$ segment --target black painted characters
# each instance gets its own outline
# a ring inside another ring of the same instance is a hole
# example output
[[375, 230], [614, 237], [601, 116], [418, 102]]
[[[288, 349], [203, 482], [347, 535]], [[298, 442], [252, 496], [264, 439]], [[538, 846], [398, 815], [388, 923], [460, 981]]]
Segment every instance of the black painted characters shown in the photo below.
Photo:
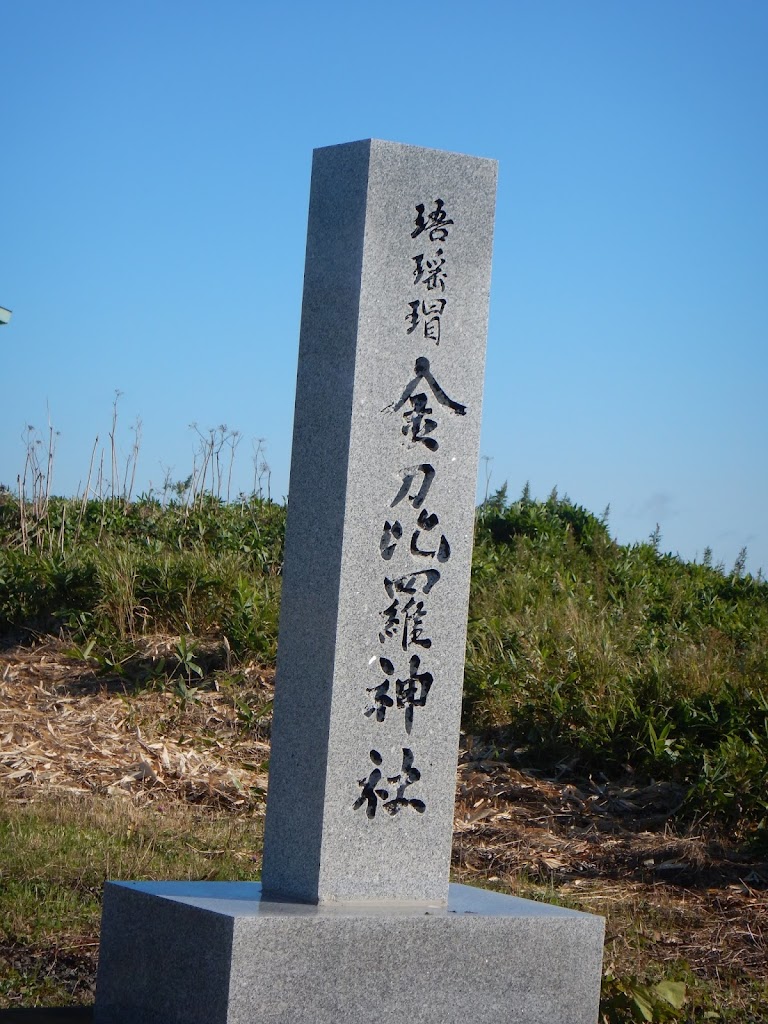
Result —
[[[466, 406], [452, 398], [437, 380], [426, 355], [416, 353], [412, 377], [404, 386], [401, 395], [380, 411], [385, 415], [399, 414], [399, 434], [392, 430], [392, 442], [405, 456], [399, 474], [402, 481], [382, 519], [383, 526], [377, 541], [379, 554], [390, 574], [383, 577], [384, 595], [373, 634], [378, 640], [378, 650], [369, 661], [376, 675], [366, 686], [363, 713], [375, 728], [394, 721], [410, 740], [417, 715], [428, 715], [432, 700], [439, 699], [439, 682], [428, 664], [437, 639], [431, 630], [430, 597], [450, 563], [451, 545], [442, 529], [432, 489], [440, 474], [441, 462], [447, 457], [441, 448], [440, 425], [444, 415], [464, 417]], [[436, 244], [411, 257], [411, 279], [415, 294], [407, 301], [406, 333], [417, 345], [445, 342], [444, 319], [448, 303], [448, 237], [454, 223], [440, 197], [428, 206], [418, 202], [410, 238]], [[380, 806], [391, 816], [408, 809], [423, 814], [428, 807], [421, 794], [411, 796], [411, 788], [422, 780], [412, 747], [403, 746], [400, 771], [385, 776], [382, 755], [375, 747], [368, 752], [374, 768], [357, 782], [361, 791], [352, 808], [365, 808], [367, 819], [374, 819]]]

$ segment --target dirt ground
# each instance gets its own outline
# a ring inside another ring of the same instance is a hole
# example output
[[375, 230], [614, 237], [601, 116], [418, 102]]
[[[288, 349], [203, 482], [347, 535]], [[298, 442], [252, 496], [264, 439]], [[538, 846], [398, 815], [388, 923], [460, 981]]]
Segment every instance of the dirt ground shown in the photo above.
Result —
[[[489, 742], [464, 736], [458, 769], [453, 858], [454, 878], [601, 913], [607, 918], [606, 965], [617, 974], [646, 974], [649, 962], [672, 974], [687, 963], [688, 981], [749, 986], [768, 982], [768, 864], [750, 858], [723, 835], [673, 822], [684, 793], [670, 784], [635, 786], [626, 780], [549, 778], [506, 764]], [[107, 794], [139, 803], [172, 800], [225, 808], [232, 813], [263, 814], [269, 753], [267, 712], [272, 686], [272, 673], [255, 666], [239, 670], [242, 692], [239, 708], [230, 689], [196, 691], [190, 699], [165, 691], [143, 691], [129, 696], [120, 677], [98, 674], [94, 665], [68, 657], [62, 644], [50, 640], [35, 647], [0, 650], [0, 801], [27, 801], [59, 794]], [[85, 1003], [92, 998], [97, 946], [92, 937], [79, 949], [51, 949], [51, 975], [68, 978]], [[6, 946], [0, 953], [23, 969], [24, 949]]]

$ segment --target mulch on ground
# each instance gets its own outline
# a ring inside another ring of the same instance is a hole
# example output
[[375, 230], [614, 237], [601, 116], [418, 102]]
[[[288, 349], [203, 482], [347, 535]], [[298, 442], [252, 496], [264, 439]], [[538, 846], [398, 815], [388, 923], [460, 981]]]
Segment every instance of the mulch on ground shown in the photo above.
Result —
[[[730, 975], [761, 982], [768, 981], [768, 867], [710, 828], [677, 826], [675, 817], [685, 792], [670, 784], [634, 785], [631, 780], [551, 778], [511, 765], [481, 741], [464, 736], [458, 772], [453, 861], [455, 879], [530, 895], [549, 897], [608, 917], [606, 959], [627, 972], [650, 959], [660, 963], [685, 961], [696, 976], [709, 979]], [[175, 800], [252, 815], [263, 813], [267, 784], [268, 724], [245, 721], [230, 692], [198, 689], [188, 701], [164, 689], [130, 693], [123, 679], [99, 673], [93, 664], [69, 657], [63, 644], [51, 640], [33, 647], [0, 650], [0, 801], [29, 801], [54, 794], [95, 795], [140, 803]], [[73, 984], [92, 990], [97, 952], [92, 948], [79, 952], [37, 951], [52, 972], [73, 971]], [[244, 700], [250, 695], [263, 703], [272, 689], [272, 672], [256, 666], [240, 668]], [[630, 917], [642, 938], [642, 954], [626, 926]], [[8, 1011], [0, 1020], [34, 1020], [18, 1015], [31, 1011]], [[24, 957], [26, 951], [6, 947], [0, 954]]]

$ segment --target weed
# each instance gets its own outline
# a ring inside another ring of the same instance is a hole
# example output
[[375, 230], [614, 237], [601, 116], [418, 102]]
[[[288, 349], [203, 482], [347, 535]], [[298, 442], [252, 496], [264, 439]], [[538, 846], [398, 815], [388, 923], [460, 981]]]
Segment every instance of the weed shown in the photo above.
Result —
[[768, 677], [768, 587], [740, 571], [727, 575], [709, 565], [690, 564], [660, 552], [657, 535], [648, 543], [622, 547], [611, 540], [605, 522], [553, 492], [545, 502], [534, 502], [527, 487], [518, 501], [509, 504], [502, 488], [479, 509], [473, 570], [465, 681], [465, 723], [472, 732], [503, 726], [519, 756], [541, 766], [567, 761], [585, 771], [618, 771], [629, 767], [638, 774], [681, 784], [688, 789], [687, 811], [729, 821], [745, 838], [766, 841], [766, 814], [763, 783], [768, 753], [765, 681]]
[[686, 983], [665, 980], [652, 985], [642, 983], [636, 978], [618, 978], [609, 972], [604, 975], [601, 998], [601, 1016], [604, 1024], [623, 1024], [634, 1021], [650, 1023], [680, 1020], [678, 1013], [686, 1002]]

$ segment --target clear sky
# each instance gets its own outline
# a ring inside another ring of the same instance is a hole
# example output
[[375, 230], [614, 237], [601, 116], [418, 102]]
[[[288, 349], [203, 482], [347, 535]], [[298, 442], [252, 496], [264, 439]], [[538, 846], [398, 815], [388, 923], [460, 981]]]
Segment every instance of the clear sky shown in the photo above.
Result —
[[598, 515], [610, 503], [610, 527], [621, 542], [645, 540], [659, 523], [662, 549], [699, 559], [708, 544], [729, 569], [742, 546], [749, 548], [748, 569], [768, 568], [768, 5], [762, 0], [445, 0], [439, 4], [206, 0], [0, 0], [0, 304], [15, 311], [11, 324], [0, 328], [0, 481], [13, 488], [23, 466], [26, 425], [59, 430], [52, 490], [71, 495], [84, 483], [94, 439], [107, 440], [114, 391], [120, 389], [118, 439], [123, 463], [136, 416], [143, 421], [138, 490], [189, 474], [197, 437], [188, 425], [236, 427], [244, 436], [235, 460], [235, 487], [252, 487], [251, 439], [265, 437], [274, 497], [287, 492], [311, 154], [314, 147], [372, 137], [498, 158], [500, 171], [479, 494], [506, 481], [515, 497], [528, 479], [534, 496], [545, 498], [554, 486]]

